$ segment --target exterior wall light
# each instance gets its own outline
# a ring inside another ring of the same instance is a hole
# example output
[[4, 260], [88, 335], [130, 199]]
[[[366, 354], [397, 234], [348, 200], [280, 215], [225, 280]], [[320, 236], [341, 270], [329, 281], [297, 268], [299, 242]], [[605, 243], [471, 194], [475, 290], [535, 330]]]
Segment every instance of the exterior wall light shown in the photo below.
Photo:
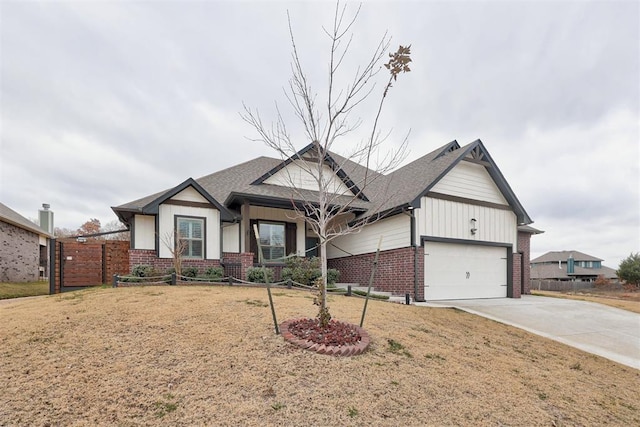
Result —
[[471, 227], [470, 231], [472, 235], [475, 235], [477, 231], [477, 220], [474, 218], [470, 219]]

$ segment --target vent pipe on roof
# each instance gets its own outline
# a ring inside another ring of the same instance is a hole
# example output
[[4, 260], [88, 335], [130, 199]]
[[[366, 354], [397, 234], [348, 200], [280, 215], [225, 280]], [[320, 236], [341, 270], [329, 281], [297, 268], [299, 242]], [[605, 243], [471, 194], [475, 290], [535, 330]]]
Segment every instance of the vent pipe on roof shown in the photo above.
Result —
[[54, 226], [54, 217], [53, 213], [50, 209], [50, 205], [46, 203], [43, 203], [42, 206], [43, 209], [39, 210], [39, 226], [50, 234], [53, 234]]

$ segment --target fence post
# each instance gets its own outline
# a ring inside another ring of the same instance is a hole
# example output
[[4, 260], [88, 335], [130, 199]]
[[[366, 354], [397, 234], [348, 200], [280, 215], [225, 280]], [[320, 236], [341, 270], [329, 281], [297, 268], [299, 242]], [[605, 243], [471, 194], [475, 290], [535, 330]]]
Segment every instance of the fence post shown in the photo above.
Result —
[[347, 287], [347, 291], [346, 296], [352, 296], [352, 289], [351, 285], [348, 285]]
[[174, 271], [171, 275], [171, 285], [174, 285], [175, 286], [177, 282], [177, 277], [175, 272]]
[[292, 283], [291, 279], [287, 279], [287, 287], [288, 289], [292, 289]]
[[233, 279], [231, 275], [229, 275], [228, 278], [228, 282], [229, 286], [233, 285]]
[[114, 274], [112, 280], [112, 287], [115, 288], [118, 286], [119, 277], [118, 274]]
[[406, 305], [410, 305], [410, 295], [411, 294], [407, 293], [405, 295], [405, 303]]

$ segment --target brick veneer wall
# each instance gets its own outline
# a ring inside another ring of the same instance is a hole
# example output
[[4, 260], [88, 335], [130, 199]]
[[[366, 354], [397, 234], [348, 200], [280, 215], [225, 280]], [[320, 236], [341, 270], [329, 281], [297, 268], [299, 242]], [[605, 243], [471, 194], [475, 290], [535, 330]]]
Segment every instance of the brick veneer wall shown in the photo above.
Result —
[[[380, 291], [391, 292], [396, 295], [410, 294], [414, 300], [422, 301], [424, 297], [424, 282], [423, 278], [424, 258], [421, 254], [421, 247], [407, 247], [385, 251], [380, 251], [378, 265], [374, 279], [373, 287]], [[363, 286], [368, 286], [375, 256], [375, 252], [359, 255], [330, 259], [328, 263], [329, 268], [337, 268], [340, 272], [340, 282], [347, 283], [357, 283]], [[415, 296], [414, 287], [414, 261], [417, 265], [418, 292]]]
[[513, 270], [512, 289], [512, 293], [511, 298], [521, 298], [521, 259], [522, 257], [520, 253], [513, 253]]
[[13, 282], [19, 282], [36, 281], [39, 277], [39, 264], [40, 254], [39, 237], [37, 234], [5, 222], [0, 221], [0, 236], [2, 236], [2, 242], [0, 246], [0, 281]]
[[224, 252], [221, 263], [224, 267], [225, 272], [225, 276], [231, 276], [245, 281], [247, 276], [246, 272], [248, 268], [253, 266], [253, 253], [232, 253]]
[[[131, 249], [129, 251], [129, 266], [130, 270], [137, 265], [150, 265], [161, 274], [174, 267], [172, 258], [158, 258], [156, 254], [155, 250]], [[220, 266], [220, 259], [182, 259], [182, 268], [189, 267], [197, 267], [199, 274], [203, 273], [207, 268]]]
[[524, 294], [530, 294], [531, 290], [530, 283], [530, 245], [531, 235], [530, 233], [518, 232], [518, 250], [522, 255], [522, 259], [521, 264], [523, 267], [523, 272], [522, 277], [523, 281], [522, 292]]

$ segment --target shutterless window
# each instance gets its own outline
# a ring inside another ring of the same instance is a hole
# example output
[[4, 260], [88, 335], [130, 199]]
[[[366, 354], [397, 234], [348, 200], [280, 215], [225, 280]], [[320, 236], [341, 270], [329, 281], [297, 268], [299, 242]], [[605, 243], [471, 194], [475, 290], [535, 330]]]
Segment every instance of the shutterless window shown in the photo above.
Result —
[[260, 241], [265, 262], [282, 262], [285, 255], [285, 224], [283, 223], [259, 222], [259, 227]]
[[179, 240], [184, 245], [183, 258], [200, 259], [204, 259], [204, 219], [198, 218], [193, 218], [177, 217], [177, 228]]

